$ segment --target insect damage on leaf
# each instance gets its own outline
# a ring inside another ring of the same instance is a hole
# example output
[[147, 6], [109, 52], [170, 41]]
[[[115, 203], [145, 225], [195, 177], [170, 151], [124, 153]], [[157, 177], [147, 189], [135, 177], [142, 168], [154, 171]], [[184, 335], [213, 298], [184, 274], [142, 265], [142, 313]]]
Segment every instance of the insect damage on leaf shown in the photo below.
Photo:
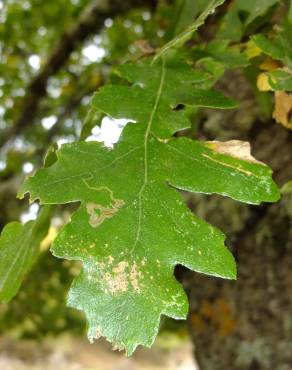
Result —
[[98, 263], [97, 267], [99, 271], [100, 277], [104, 284], [103, 284], [105, 291], [110, 293], [114, 295], [117, 294], [128, 291], [129, 287], [130, 288], [139, 293], [141, 291], [139, 287], [140, 284], [139, 281], [142, 275], [141, 271], [138, 270], [138, 265], [135, 261], [130, 265], [128, 261], [121, 261], [115, 265], [113, 256], [109, 256], [107, 261]]
[[214, 141], [206, 142], [207, 145], [215, 151], [219, 153], [225, 154], [236, 158], [245, 160], [246, 161], [260, 164], [264, 165], [264, 163], [257, 160], [251, 155], [251, 146], [249, 142], [246, 142], [238, 140], [229, 140], [231, 141], [224, 142]]
[[276, 201], [279, 196], [278, 190], [271, 177], [271, 170], [261, 163], [251, 159], [248, 147], [244, 144], [204, 143], [184, 137], [172, 137], [176, 132], [191, 125], [185, 109], [175, 110], [177, 106], [204, 106], [224, 109], [234, 107], [234, 103], [217, 92], [200, 88], [205, 75], [200, 75], [180, 59], [173, 57], [152, 65], [149, 59], [117, 67], [117, 72], [122, 82], [104, 87], [95, 94], [92, 100], [92, 108], [108, 116], [119, 118], [125, 117], [136, 122], [126, 126], [119, 141], [111, 151], [98, 142], [78, 142], [64, 145], [56, 152], [58, 160], [49, 167], [40, 170], [32, 177], [28, 178], [21, 189], [20, 196], [29, 191], [32, 199], [39, 197], [42, 203], [64, 203], [80, 201], [81, 205], [54, 241], [52, 252], [59, 257], [80, 260], [84, 263], [82, 272], [74, 281], [69, 293], [69, 305], [85, 312], [88, 322], [88, 336], [91, 340], [101, 335], [120, 348], [125, 348], [127, 354], [131, 354], [139, 344], [151, 346], [157, 334], [161, 315], [165, 315], [178, 319], [185, 318], [189, 309], [185, 292], [173, 276], [174, 265], [180, 264], [198, 272], [231, 279], [237, 277], [234, 259], [224, 244], [224, 234], [191, 213], [177, 189], [195, 192], [222, 194], [244, 202], [255, 204], [265, 201]]
[[88, 189], [93, 190], [99, 192], [104, 191], [108, 193], [110, 198], [110, 202], [111, 202], [109, 206], [105, 206], [103, 205], [90, 202], [86, 204], [86, 209], [89, 216], [89, 222], [91, 226], [95, 228], [99, 226], [105, 220], [112, 217], [124, 204], [124, 201], [121, 199], [115, 199], [112, 190], [105, 186], [95, 187], [90, 186], [86, 180], [82, 178], [82, 180]]
[[105, 219], [110, 218], [115, 214], [124, 203], [120, 200], [119, 200], [113, 204], [111, 204], [111, 207], [105, 207], [99, 204], [92, 203], [88, 203], [86, 206], [87, 212], [90, 217], [89, 220], [90, 225], [95, 228], [99, 226]]

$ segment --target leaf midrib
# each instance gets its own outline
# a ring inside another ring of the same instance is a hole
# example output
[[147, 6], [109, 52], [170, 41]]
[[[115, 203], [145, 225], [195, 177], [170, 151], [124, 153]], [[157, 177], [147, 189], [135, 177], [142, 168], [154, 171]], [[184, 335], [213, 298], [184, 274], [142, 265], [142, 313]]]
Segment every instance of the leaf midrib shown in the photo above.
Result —
[[144, 178], [143, 183], [138, 194], [138, 223], [136, 235], [131, 252], [134, 250], [139, 240], [141, 232], [142, 208], [142, 199], [143, 193], [147, 185], [148, 181], [148, 146], [149, 136], [151, 132], [151, 129], [153, 122], [159, 103], [162, 94], [165, 77], [165, 60], [162, 56], [161, 76], [160, 81], [157, 92], [155, 102], [151, 111], [145, 132], [144, 139]]

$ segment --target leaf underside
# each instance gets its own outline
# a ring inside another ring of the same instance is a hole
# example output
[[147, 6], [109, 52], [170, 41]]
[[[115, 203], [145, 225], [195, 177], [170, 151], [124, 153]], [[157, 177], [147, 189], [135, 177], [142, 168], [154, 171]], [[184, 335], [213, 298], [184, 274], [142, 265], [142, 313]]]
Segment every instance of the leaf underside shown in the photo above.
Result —
[[233, 257], [224, 244], [224, 235], [218, 230], [192, 214], [186, 205], [177, 189], [194, 192], [222, 194], [247, 203], [257, 204], [263, 201], [276, 201], [280, 195], [271, 178], [271, 169], [246, 155], [246, 150], [235, 143], [204, 143], [183, 137], [178, 138], [172, 137], [176, 132], [191, 125], [184, 109], [176, 110], [176, 106], [204, 106], [216, 108], [232, 108], [234, 103], [220, 94], [209, 90], [200, 90], [197, 75], [186, 63], [163, 59], [153, 65], [148, 61], [120, 66], [117, 70], [121, 80], [120, 84], [106, 86], [95, 94], [92, 101], [92, 107], [109, 116], [116, 118], [125, 118], [136, 122], [127, 124], [119, 141], [111, 150], [96, 142], [80, 142], [63, 145], [57, 152], [57, 161], [49, 167], [40, 170], [32, 177], [28, 178], [21, 189], [20, 196], [29, 191], [32, 200], [39, 198], [42, 204], [60, 204], [79, 201], [80, 207], [55, 240], [52, 249], [54, 256], [83, 261], [82, 273], [73, 282], [69, 295], [69, 305], [85, 312], [88, 322], [88, 335], [91, 340], [103, 335], [119, 349], [125, 349], [129, 356], [139, 344], [150, 346], [155, 339], [162, 314], [178, 319], [186, 318], [188, 308], [186, 294], [173, 275], [174, 266], [180, 264], [200, 273], [232, 279], [236, 278], [236, 269]]

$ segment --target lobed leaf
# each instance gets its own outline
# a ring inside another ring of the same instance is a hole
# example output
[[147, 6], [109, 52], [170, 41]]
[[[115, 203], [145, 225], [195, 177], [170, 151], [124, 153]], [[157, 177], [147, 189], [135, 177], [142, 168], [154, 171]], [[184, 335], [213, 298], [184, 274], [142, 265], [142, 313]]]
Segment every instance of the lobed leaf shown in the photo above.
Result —
[[173, 133], [191, 125], [183, 109], [176, 110], [178, 105], [205, 106], [220, 108], [230, 108], [235, 104], [216, 92], [199, 89], [198, 76], [187, 64], [173, 63], [162, 58], [161, 64], [152, 65], [147, 61], [121, 66], [117, 71], [124, 83], [104, 87], [95, 94], [92, 101], [92, 108], [114, 118], [126, 118], [134, 122], [126, 126], [119, 141], [112, 150], [96, 142], [80, 142], [63, 145], [56, 153], [56, 161], [26, 180], [20, 192], [20, 196], [29, 191], [32, 200], [39, 198], [42, 204], [57, 204], [80, 201], [80, 207], [55, 240], [52, 249], [53, 254], [62, 258], [81, 260], [83, 264], [82, 272], [73, 283], [69, 295], [69, 305], [84, 311], [88, 321], [88, 335], [91, 340], [103, 335], [116, 346], [131, 354], [139, 344], [150, 346], [157, 335], [161, 314], [181, 319], [186, 317], [188, 309], [187, 299], [183, 289], [173, 276], [174, 265], [180, 264], [198, 272], [231, 279], [237, 277], [234, 259], [224, 244], [224, 235], [218, 230], [192, 214], [176, 189], [206, 193], [218, 193], [242, 201], [255, 204], [265, 201], [276, 201], [280, 194], [271, 177], [271, 169], [251, 157], [249, 145], [237, 141], [224, 143], [212, 142], [203, 143], [185, 138], [174, 138]]

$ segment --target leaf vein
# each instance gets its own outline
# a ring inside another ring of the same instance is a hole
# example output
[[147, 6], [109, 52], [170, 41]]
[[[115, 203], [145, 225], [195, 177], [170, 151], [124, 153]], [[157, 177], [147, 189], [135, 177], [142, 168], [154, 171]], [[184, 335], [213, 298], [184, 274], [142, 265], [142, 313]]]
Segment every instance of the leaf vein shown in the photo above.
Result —
[[135, 240], [132, 249], [132, 253], [135, 248], [139, 240], [141, 231], [142, 209], [142, 196], [146, 186], [148, 182], [148, 142], [149, 136], [151, 132], [151, 129], [155, 114], [157, 110], [162, 93], [164, 83], [165, 79], [165, 60], [163, 56], [162, 63], [161, 76], [159, 85], [154, 105], [152, 110], [150, 116], [145, 133], [144, 138], [144, 180], [140, 190], [138, 194], [138, 225]]

